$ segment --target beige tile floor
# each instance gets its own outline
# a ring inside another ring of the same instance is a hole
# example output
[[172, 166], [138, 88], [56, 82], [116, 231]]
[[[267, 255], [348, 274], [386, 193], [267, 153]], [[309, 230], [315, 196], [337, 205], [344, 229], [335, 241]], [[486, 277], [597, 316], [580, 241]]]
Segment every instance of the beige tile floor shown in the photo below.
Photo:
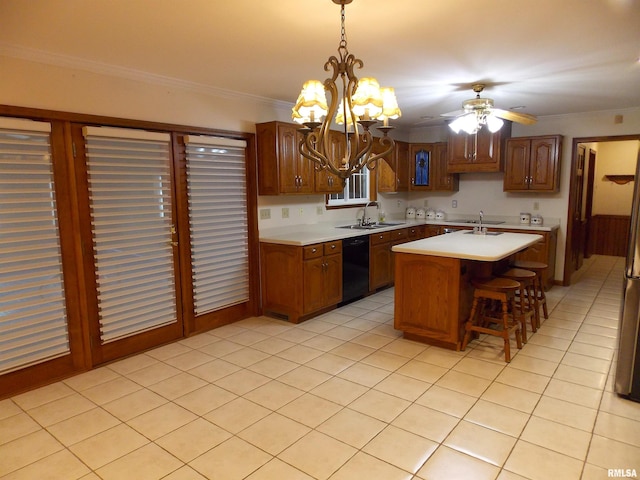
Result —
[[554, 287], [549, 293], [550, 317], [508, 365], [504, 363], [500, 342], [485, 338], [473, 342], [465, 352], [454, 352], [405, 340], [392, 328], [393, 290], [385, 291], [298, 325], [264, 317], [252, 318], [168, 345], [0, 402], [0, 478], [5, 479], [242, 479], [259, 480], [333, 479], [504, 479], [608, 479], [607, 469], [635, 469], [640, 473], [640, 404], [620, 399], [611, 390], [622, 272], [622, 258], [591, 257], [571, 287]]

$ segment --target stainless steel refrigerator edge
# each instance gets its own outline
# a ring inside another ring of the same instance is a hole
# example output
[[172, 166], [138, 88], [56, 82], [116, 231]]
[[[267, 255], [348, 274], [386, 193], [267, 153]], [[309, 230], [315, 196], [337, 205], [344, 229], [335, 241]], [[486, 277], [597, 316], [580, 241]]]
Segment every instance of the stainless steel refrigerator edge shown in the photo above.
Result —
[[639, 184], [640, 174], [640, 153], [639, 151], [636, 172], [632, 207], [628, 249], [624, 275], [624, 288], [620, 316], [620, 321], [618, 333], [618, 354], [615, 378], [615, 390], [618, 394], [626, 396], [631, 399], [640, 402], [640, 188]]

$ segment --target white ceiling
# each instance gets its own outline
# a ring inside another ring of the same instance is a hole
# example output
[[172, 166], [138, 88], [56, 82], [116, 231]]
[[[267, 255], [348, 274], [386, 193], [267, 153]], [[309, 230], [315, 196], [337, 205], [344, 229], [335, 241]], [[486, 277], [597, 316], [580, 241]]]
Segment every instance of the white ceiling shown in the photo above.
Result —
[[[349, 51], [365, 62], [359, 76], [376, 76], [382, 85], [394, 86], [404, 116], [394, 124], [406, 128], [443, 122], [439, 114], [459, 109], [462, 101], [474, 96], [469, 85], [480, 81], [489, 84], [483, 96], [492, 97], [499, 108], [527, 107], [520, 111], [540, 116], [640, 107], [640, 0], [355, 0], [346, 7], [346, 28]], [[340, 7], [329, 0], [0, 0], [0, 54], [77, 66], [119, 74], [136, 72], [293, 104], [304, 80], [326, 78], [323, 66], [328, 57], [337, 53], [340, 31]]]

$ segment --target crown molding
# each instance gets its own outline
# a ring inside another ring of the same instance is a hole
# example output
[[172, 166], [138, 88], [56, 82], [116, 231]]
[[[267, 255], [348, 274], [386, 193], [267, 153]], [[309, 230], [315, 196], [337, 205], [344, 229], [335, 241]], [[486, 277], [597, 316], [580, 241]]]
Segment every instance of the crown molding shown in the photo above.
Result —
[[71, 56], [58, 54], [0, 42], [0, 56], [4, 56], [23, 60], [65, 68], [73, 69], [130, 80], [167, 87], [178, 88], [220, 98], [247, 100], [269, 105], [276, 108], [291, 109], [293, 103], [221, 88], [171, 77], [89, 60]]

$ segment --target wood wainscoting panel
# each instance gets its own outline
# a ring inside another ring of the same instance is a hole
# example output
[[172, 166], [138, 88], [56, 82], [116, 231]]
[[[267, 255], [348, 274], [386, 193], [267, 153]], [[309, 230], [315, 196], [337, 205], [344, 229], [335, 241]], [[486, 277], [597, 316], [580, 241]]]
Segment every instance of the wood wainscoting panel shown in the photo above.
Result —
[[614, 215], [595, 215], [590, 218], [589, 227], [587, 251], [588, 255], [594, 254], [618, 256], [626, 256], [630, 224], [630, 216]]

